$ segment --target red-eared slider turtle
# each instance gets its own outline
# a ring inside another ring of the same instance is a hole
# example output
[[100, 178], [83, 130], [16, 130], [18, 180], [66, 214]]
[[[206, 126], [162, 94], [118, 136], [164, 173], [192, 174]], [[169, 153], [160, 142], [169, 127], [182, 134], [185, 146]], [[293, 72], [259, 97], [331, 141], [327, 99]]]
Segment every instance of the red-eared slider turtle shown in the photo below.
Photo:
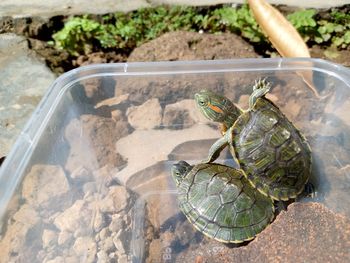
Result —
[[287, 200], [295, 197], [302, 192], [311, 174], [311, 151], [309, 146], [304, 137], [278, 108], [278, 107], [265, 97], [270, 88], [270, 84], [265, 82], [265, 80], [258, 80], [253, 87], [253, 92], [249, 99], [249, 109], [246, 111], [241, 110], [225, 97], [208, 91], [201, 91], [195, 95], [195, 100], [201, 111], [208, 119], [222, 123], [224, 136], [216, 141], [209, 150], [209, 155], [206, 162], [211, 162], [218, 158], [220, 151], [228, 145], [233, 157], [236, 159], [248, 180], [260, 191], [276, 200]]
[[178, 190], [178, 198], [180, 210], [184, 213], [188, 220], [200, 231], [206, 235], [221, 242], [230, 243], [239, 243], [252, 239], [266, 227], [272, 221], [274, 214], [274, 208], [272, 199], [255, 190], [246, 179], [241, 171], [230, 167], [218, 164], [199, 164], [192, 166], [184, 161], [180, 162], [172, 166], [172, 175]]

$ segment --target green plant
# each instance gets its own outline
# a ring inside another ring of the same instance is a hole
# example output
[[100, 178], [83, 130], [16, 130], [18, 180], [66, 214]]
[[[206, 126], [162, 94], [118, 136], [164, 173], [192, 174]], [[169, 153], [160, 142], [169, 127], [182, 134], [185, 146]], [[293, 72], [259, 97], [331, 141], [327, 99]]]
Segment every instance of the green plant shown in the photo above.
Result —
[[[68, 18], [63, 28], [53, 35], [54, 43], [57, 48], [64, 49], [73, 55], [87, 54], [99, 49], [121, 49], [127, 53], [140, 44], [153, 39], [166, 32], [180, 30], [211, 32], [209, 33], [233, 32], [256, 44], [266, 44], [268, 41], [255, 20], [247, 4], [235, 8], [224, 6], [205, 8], [199, 8], [175, 6], [171, 7], [161, 6], [153, 8], [146, 8], [127, 13], [118, 13], [106, 15], [100, 18], [96, 17], [82, 16]], [[330, 13], [327, 19], [320, 19], [315, 9], [307, 9], [291, 13], [287, 17], [309, 45], [316, 43], [344, 49], [350, 45], [350, 14], [340, 12], [335, 10]]]
[[244, 4], [239, 8], [226, 7], [215, 10], [213, 13], [214, 16], [217, 16], [218, 22], [225, 26], [229, 31], [235, 32], [241, 34], [245, 38], [252, 42], [259, 42], [266, 41], [266, 38], [263, 33], [260, 29], [250, 10], [248, 5]]
[[68, 20], [65, 24], [64, 28], [58, 32], [53, 35], [56, 47], [67, 50], [69, 52], [74, 55], [77, 55], [81, 53], [88, 53], [92, 50], [93, 40], [98, 37], [101, 33], [102, 28], [98, 22], [88, 19], [86, 15], [82, 17], [73, 17]]
[[288, 19], [304, 38], [307, 42], [315, 42], [319, 44], [324, 44], [341, 48], [346, 48], [350, 43], [350, 15], [336, 11], [331, 12], [331, 16], [328, 20], [322, 19], [316, 20], [315, 17], [317, 15], [316, 10], [309, 9], [307, 10], [303, 10], [297, 11], [287, 16]]

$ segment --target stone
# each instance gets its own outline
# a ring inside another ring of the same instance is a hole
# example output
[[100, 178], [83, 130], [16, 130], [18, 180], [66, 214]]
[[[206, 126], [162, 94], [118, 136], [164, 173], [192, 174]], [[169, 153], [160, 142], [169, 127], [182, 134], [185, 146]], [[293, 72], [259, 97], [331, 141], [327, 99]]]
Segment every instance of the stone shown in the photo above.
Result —
[[57, 243], [58, 237], [57, 232], [48, 229], [44, 229], [43, 231], [42, 238], [42, 242], [44, 250], [45, 248], [54, 247]]
[[92, 181], [91, 180], [93, 179], [92, 175], [89, 171], [89, 170], [82, 166], [79, 167], [78, 166], [75, 170], [74, 169], [70, 175], [71, 178], [80, 182]]
[[102, 228], [106, 226], [106, 220], [104, 216], [101, 212], [97, 211], [96, 210], [94, 220], [93, 222], [94, 226], [93, 224], [94, 230], [95, 232], [99, 232]]
[[118, 258], [118, 263], [127, 263], [131, 261], [129, 260], [128, 259], [128, 258], [126, 254], [122, 254], [124, 255], [119, 255]]
[[342, 97], [341, 99], [336, 95], [335, 94], [327, 104], [325, 108], [325, 113], [329, 113], [334, 114], [339, 118], [345, 123], [349, 124], [350, 122], [350, 118], [348, 114], [346, 114], [350, 109], [350, 103], [347, 99], [346, 100], [347, 96]]
[[117, 232], [122, 229], [124, 229], [125, 225], [124, 221], [120, 215], [118, 214], [113, 214], [112, 217], [111, 222], [108, 228], [110, 232]]
[[138, 47], [133, 50], [128, 59], [129, 62], [136, 61], [163, 61], [186, 60], [204, 60], [238, 58], [253, 58], [258, 56], [251, 45], [250, 45], [240, 37], [234, 34], [229, 33], [217, 34], [202, 34], [195, 32], [173, 31], [165, 34]]
[[1, 262], [16, 262], [24, 261], [22, 253], [26, 243], [26, 239], [29, 233], [33, 226], [19, 222], [15, 222], [9, 225], [8, 225], [6, 233], [1, 237], [0, 242], [0, 254]]
[[27, 40], [23, 37], [12, 34], [0, 34], [0, 100], [0, 157], [7, 156], [11, 148], [41, 99], [55, 79], [54, 75], [47, 67], [44, 62], [40, 61], [37, 56], [33, 52], [29, 50]]
[[162, 111], [161, 107], [157, 98], [153, 99], [151, 99], [139, 106], [135, 106], [129, 107], [126, 113], [127, 117], [128, 117], [128, 121], [133, 128], [138, 129], [143, 129], [147, 130], [149, 129], [153, 129], [159, 126], [160, 126], [161, 122], [162, 115]]
[[102, 213], [117, 213], [125, 209], [128, 203], [129, 195], [129, 194], [125, 187], [121, 186], [111, 186], [109, 192], [106, 197], [102, 199], [99, 203], [99, 207]]
[[74, 235], [70, 232], [66, 231], [61, 231], [58, 236], [58, 245], [62, 246], [63, 245], [66, 243], [68, 243], [72, 240], [73, 236]]
[[346, 262], [350, 257], [350, 220], [341, 215], [334, 213], [323, 205], [318, 203], [294, 203], [289, 205], [287, 211], [282, 211], [272, 223], [252, 241], [248, 245], [235, 248], [229, 248], [216, 242], [201, 246], [195, 250], [189, 250], [176, 258], [180, 262], [193, 262], [198, 255], [202, 255], [206, 262], [287, 262], [299, 263], [304, 262]]
[[97, 261], [98, 263], [102, 263], [109, 262], [108, 254], [104, 251], [101, 251], [97, 252]]
[[20, 207], [20, 209], [13, 215], [13, 219], [18, 222], [22, 223], [29, 226], [32, 226], [38, 223], [40, 219], [38, 213], [31, 205], [25, 204]]
[[110, 233], [109, 232], [108, 227], [103, 228], [100, 232], [99, 231], [100, 240], [103, 240], [107, 238]]
[[91, 195], [91, 194], [95, 193], [97, 189], [96, 187], [96, 183], [94, 182], [88, 182], [84, 184], [83, 187], [83, 191], [85, 196]]
[[22, 195], [28, 204], [32, 204], [34, 206], [44, 206], [53, 210], [54, 210], [54, 206], [64, 202], [61, 201], [62, 196], [68, 193], [70, 189], [68, 181], [65, 174], [63, 170], [60, 166], [50, 165], [42, 165], [38, 164], [33, 166], [29, 173], [26, 176], [23, 181], [22, 191]]
[[113, 241], [113, 237], [111, 236], [107, 237], [102, 241], [101, 249], [107, 253], [112, 252], [110, 251], [115, 251], [115, 245]]
[[64, 211], [59, 215], [55, 218], [54, 223], [56, 227], [62, 231], [65, 231], [73, 233], [81, 229], [89, 229], [92, 216], [93, 216], [93, 211], [89, 208], [87, 203], [83, 200], [77, 200], [73, 205]]
[[[116, 145], [117, 150], [124, 158], [128, 160], [128, 166], [116, 173], [116, 177], [124, 184], [132, 175], [145, 169], [161, 161], [168, 160], [168, 156], [175, 147], [179, 144], [193, 140], [201, 140], [206, 139], [219, 138], [220, 135], [218, 131], [205, 125], [196, 124], [189, 128], [181, 130], [170, 130], [166, 129], [160, 130], [136, 130], [131, 134], [119, 140]], [[207, 156], [198, 156], [198, 160], [204, 159]], [[155, 145], [159, 145], [160, 143], [162, 147], [155, 148]]]
[[146, 261], [146, 263], [159, 262], [161, 262], [162, 258], [162, 243], [160, 239], [156, 239], [152, 241], [149, 246], [149, 255]]
[[[106, 165], [110, 165], [116, 167], [123, 165], [125, 163], [115, 150], [113, 146], [118, 139], [128, 134], [128, 125], [126, 121], [120, 120], [116, 123], [113, 119], [94, 115], [82, 115], [77, 119], [73, 119], [67, 126], [65, 130], [65, 136], [70, 146], [70, 153], [65, 168], [71, 173], [81, 166], [90, 171], [95, 170]], [[118, 122], [118, 130], [116, 127]]]
[[[173, 187], [169, 172], [166, 168], [166, 162], [159, 162], [158, 164], [151, 166], [140, 172], [133, 175], [126, 183], [127, 187], [132, 189], [141, 196], [148, 192], [148, 194], [143, 197], [144, 204], [136, 209], [144, 209], [144, 211], [137, 211], [142, 215], [147, 215], [147, 218], [155, 228], [159, 228], [170, 218], [179, 212], [175, 194], [166, 192]], [[137, 225], [133, 226], [137, 228]]]
[[123, 254], [125, 253], [125, 249], [123, 243], [118, 236], [116, 236], [113, 238], [113, 242], [118, 252], [118, 254]]
[[166, 105], [164, 111], [162, 121], [163, 126], [169, 129], [181, 129], [190, 127], [196, 123], [207, 123], [209, 122], [200, 112], [196, 106], [194, 99], [185, 99], [172, 104]]
[[80, 261], [90, 263], [95, 262], [95, 260], [97, 249], [96, 243], [94, 241], [91, 237], [80, 237], [78, 238], [77, 238], [73, 246], [73, 249], [77, 256], [79, 256], [80, 260]]

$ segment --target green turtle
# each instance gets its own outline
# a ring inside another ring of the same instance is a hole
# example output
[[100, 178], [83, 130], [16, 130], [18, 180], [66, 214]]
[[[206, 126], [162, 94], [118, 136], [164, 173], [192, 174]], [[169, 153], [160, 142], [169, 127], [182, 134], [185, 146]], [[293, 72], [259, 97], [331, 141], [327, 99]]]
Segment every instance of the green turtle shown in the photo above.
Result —
[[172, 166], [171, 172], [178, 190], [178, 199], [180, 209], [194, 227], [209, 237], [225, 243], [239, 243], [253, 239], [259, 233], [270, 223], [274, 216], [274, 207], [272, 199], [262, 194], [254, 189], [244, 176], [241, 170], [218, 164], [212, 163], [209, 164], [203, 163], [192, 166], [183, 160]]
[[212, 162], [217, 159], [221, 151], [228, 145], [231, 153], [238, 163], [244, 172], [247, 179], [262, 193], [271, 197], [275, 200], [286, 200], [297, 197], [304, 189], [307, 183], [311, 173], [311, 150], [305, 138], [300, 132], [287, 118], [279, 109], [275, 104], [264, 96], [270, 89], [270, 84], [263, 80], [258, 80], [253, 87], [253, 92], [249, 99], [249, 108], [245, 112], [235, 105], [227, 98], [209, 91], [201, 91], [195, 95], [195, 100], [201, 112], [209, 119], [213, 121], [222, 123], [222, 131], [224, 135], [213, 144], [209, 151], [209, 156], [205, 162]]

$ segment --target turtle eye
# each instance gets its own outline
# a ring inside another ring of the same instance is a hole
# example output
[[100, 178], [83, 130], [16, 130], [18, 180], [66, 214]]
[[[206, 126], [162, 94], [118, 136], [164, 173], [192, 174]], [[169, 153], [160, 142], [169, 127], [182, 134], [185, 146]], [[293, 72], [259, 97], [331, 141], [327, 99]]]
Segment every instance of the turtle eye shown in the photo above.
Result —
[[199, 103], [200, 106], [205, 106], [206, 105], [206, 101], [202, 100], [200, 100]]

